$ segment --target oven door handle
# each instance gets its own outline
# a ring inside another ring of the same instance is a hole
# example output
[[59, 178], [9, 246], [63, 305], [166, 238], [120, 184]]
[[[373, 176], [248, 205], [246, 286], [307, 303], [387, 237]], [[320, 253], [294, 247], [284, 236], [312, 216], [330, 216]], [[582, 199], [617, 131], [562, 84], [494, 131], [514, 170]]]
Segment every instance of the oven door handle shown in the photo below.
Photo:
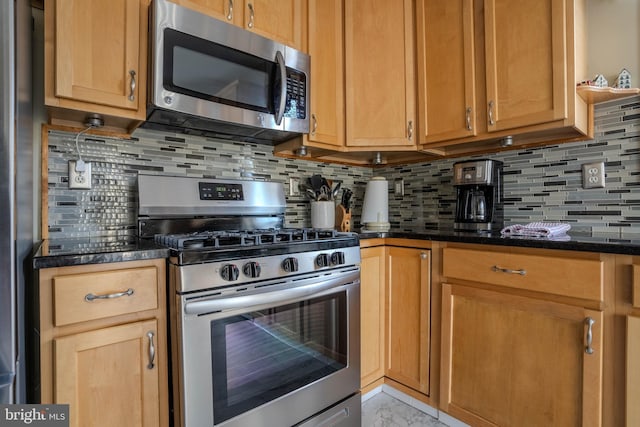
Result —
[[184, 308], [185, 314], [194, 315], [206, 314], [218, 311], [242, 308], [248, 308], [259, 305], [271, 304], [290, 301], [310, 296], [334, 288], [350, 284], [350, 283], [359, 282], [360, 274], [359, 270], [346, 274], [342, 274], [338, 277], [292, 288], [285, 289], [274, 291], [263, 292], [242, 296], [221, 297], [208, 300], [189, 302], [185, 304]]

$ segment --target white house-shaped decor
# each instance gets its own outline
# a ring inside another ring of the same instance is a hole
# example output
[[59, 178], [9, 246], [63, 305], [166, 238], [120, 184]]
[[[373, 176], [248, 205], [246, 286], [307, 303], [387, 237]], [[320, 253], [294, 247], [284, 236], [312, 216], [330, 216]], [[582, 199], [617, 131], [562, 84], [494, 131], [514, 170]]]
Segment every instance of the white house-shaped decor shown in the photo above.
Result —
[[614, 88], [624, 89], [628, 89], [631, 88], [631, 75], [629, 71], [625, 68], [623, 68], [619, 74], [616, 80]]
[[601, 74], [597, 74], [593, 79], [592, 81], [592, 85], [598, 87], [608, 87], [608, 82], [606, 78]]

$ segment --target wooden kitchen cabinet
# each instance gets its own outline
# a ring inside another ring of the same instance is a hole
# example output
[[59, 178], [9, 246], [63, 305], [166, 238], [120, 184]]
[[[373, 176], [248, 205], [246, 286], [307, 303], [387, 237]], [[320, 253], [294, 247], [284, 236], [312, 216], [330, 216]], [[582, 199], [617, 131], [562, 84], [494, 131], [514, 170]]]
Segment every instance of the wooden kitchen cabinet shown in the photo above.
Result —
[[305, 30], [304, 21], [306, 17], [306, 2], [299, 0], [171, 0], [174, 2], [224, 21], [244, 28], [262, 36], [282, 43], [305, 52]]
[[[530, 426], [551, 425], [602, 426], [603, 384], [603, 348], [604, 315], [601, 306], [604, 266], [596, 254], [582, 255], [529, 251], [533, 259], [528, 265], [527, 252], [519, 251], [514, 259], [512, 251], [485, 247], [481, 249], [447, 248], [443, 249], [443, 274], [441, 363], [440, 408], [454, 417], [472, 425], [483, 426]], [[535, 289], [541, 284], [558, 285], [553, 295], [547, 294], [545, 288]], [[591, 274], [582, 282], [581, 267], [589, 269]], [[545, 258], [557, 264], [546, 264], [539, 258]], [[570, 275], [571, 270], [581, 278]], [[483, 253], [491, 256], [482, 259]]]
[[311, 66], [311, 74], [313, 81], [310, 98], [311, 126], [309, 134], [305, 135], [305, 145], [323, 148], [338, 148], [344, 146], [345, 133], [344, 74], [344, 57], [343, 0], [309, 0], [308, 39], [308, 53], [312, 57]]
[[84, 125], [87, 114], [99, 114], [105, 119], [105, 128], [131, 132], [146, 116], [147, 34], [148, 0], [95, 0], [90, 2], [77, 0], [53, 0], [45, 2], [45, 103], [49, 108], [51, 124]]
[[626, 316], [626, 376], [625, 380], [626, 386], [625, 394], [626, 398], [626, 426], [631, 427], [631, 426], [640, 425], [640, 407], [638, 400], [638, 396], [640, 396], [640, 265], [634, 264], [632, 267], [631, 277], [632, 281], [631, 298], [631, 314]]
[[298, 0], [244, 0], [244, 27], [249, 30], [268, 38], [278, 41], [302, 51], [305, 51], [305, 30], [304, 21], [306, 18], [305, 2]]
[[[580, 138], [589, 132], [587, 104], [576, 94], [575, 84], [586, 77], [585, 37], [583, 33], [585, 22], [585, 0], [546, 0], [534, 2], [501, 0], [455, 0], [444, 2], [433, 0], [418, 0], [417, 7], [419, 114], [419, 141], [426, 150], [441, 148], [441, 155], [453, 154], [458, 150], [473, 152], [472, 145], [453, 147], [465, 143], [475, 143], [480, 151], [491, 149], [491, 145], [476, 144], [480, 141], [499, 140], [507, 136], [513, 136], [512, 144], [541, 143], [545, 140]], [[501, 146], [497, 142], [492, 149]]]
[[423, 249], [387, 246], [387, 310], [386, 331], [388, 338], [385, 375], [401, 384], [427, 395], [429, 394], [430, 346], [429, 336], [430, 332], [430, 266], [431, 254], [428, 249]]
[[640, 405], [638, 405], [638, 398], [640, 395], [640, 316], [627, 316], [627, 332], [626, 341], [627, 345], [626, 364], [626, 426], [630, 427], [640, 425]]
[[157, 320], [153, 319], [69, 335], [54, 339], [54, 371], [57, 372], [54, 393], [56, 402], [69, 404], [71, 425], [78, 426], [100, 425], [105, 426], [145, 426], [152, 427], [160, 425], [159, 376], [150, 361], [151, 342], [158, 330]]
[[165, 274], [165, 259], [40, 269], [39, 274], [39, 291], [41, 403], [64, 403], [70, 405], [70, 426], [106, 426], [121, 425], [145, 427], [168, 426], [168, 363], [166, 331]]
[[380, 0], [351, 0], [345, 2], [345, 73], [346, 95], [346, 146], [351, 150], [378, 151], [416, 148], [414, 46], [413, 2], [409, 0], [396, 1]]
[[435, 0], [417, 1], [417, 20], [418, 76], [418, 99], [419, 123], [421, 142], [427, 143], [437, 141], [457, 139], [475, 135], [477, 131], [475, 110], [476, 106], [476, 64], [474, 58], [475, 41], [473, 21], [474, 17], [473, 0], [451, 0], [446, 2]]
[[243, 26], [243, 15], [242, 0], [170, 0], [172, 2], [229, 23], [238, 26]]
[[385, 325], [386, 299], [385, 295], [386, 289], [385, 284], [386, 258], [384, 245], [375, 247], [361, 249], [361, 284], [360, 288], [361, 300], [361, 389], [384, 377], [385, 372]]

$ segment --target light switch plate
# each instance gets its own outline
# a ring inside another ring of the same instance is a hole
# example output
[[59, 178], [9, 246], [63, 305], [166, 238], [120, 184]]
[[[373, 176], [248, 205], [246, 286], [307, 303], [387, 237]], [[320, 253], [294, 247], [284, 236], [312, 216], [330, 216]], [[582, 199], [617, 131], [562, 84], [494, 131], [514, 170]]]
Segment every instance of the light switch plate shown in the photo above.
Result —
[[599, 188], [605, 188], [605, 166], [604, 162], [596, 162], [592, 163], [582, 164], [582, 185], [584, 189]]
[[394, 182], [394, 195], [396, 196], [400, 196], [400, 197], [404, 196], [404, 179], [400, 178], [396, 178]]
[[300, 180], [296, 178], [290, 178], [289, 185], [289, 195], [292, 196], [299, 196], [300, 194], [300, 187], [299, 189], [300, 184]]
[[84, 162], [84, 171], [77, 171], [76, 166], [77, 162], [73, 160], [70, 160], [68, 166], [68, 174], [69, 176], [68, 181], [70, 189], [91, 189], [91, 182], [92, 178], [91, 171], [91, 162]]

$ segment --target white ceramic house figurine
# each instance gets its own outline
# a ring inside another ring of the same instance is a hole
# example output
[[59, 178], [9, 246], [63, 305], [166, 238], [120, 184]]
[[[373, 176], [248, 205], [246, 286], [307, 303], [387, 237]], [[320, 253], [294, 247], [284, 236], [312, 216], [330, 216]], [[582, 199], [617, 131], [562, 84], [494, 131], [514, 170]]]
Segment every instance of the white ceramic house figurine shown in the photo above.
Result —
[[622, 89], [626, 89], [631, 88], [631, 75], [629, 71], [625, 68], [623, 68], [619, 74], [616, 80], [614, 87], [617, 88]]
[[601, 74], [597, 74], [593, 79], [592, 81], [592, 85], [598, 87], [608, 87], [608, 82], [606, 78]]

